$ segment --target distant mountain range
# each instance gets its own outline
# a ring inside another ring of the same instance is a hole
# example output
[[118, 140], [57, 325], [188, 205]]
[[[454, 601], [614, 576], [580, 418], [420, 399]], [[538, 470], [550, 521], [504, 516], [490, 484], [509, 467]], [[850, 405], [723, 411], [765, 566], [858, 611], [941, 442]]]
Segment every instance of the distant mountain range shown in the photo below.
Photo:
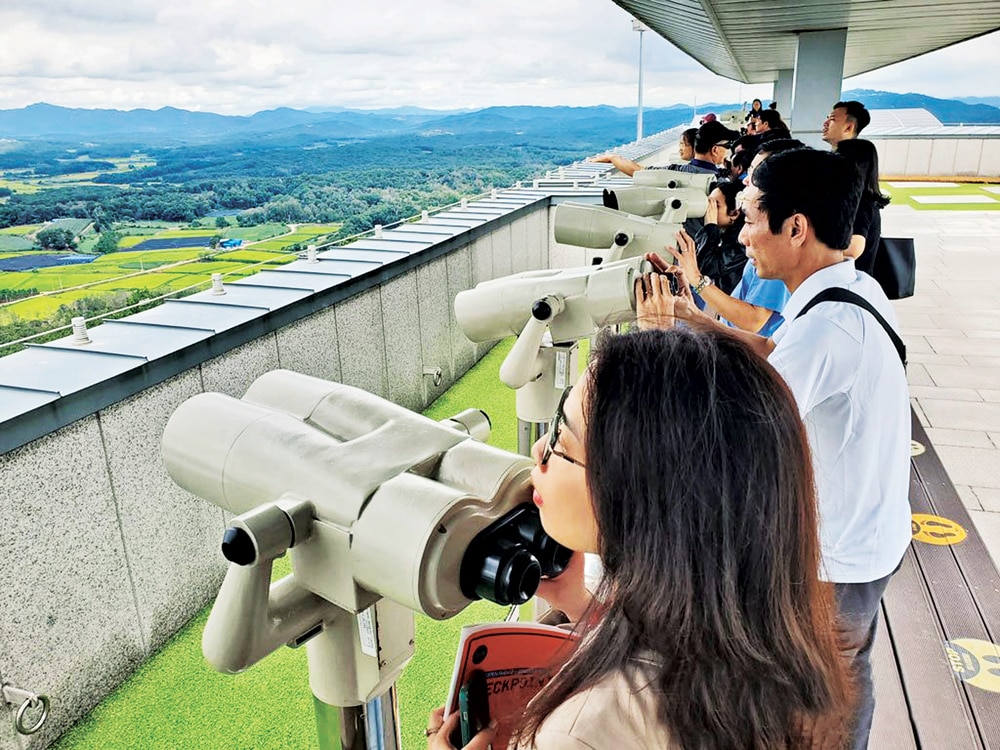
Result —
[[[337, 107], [302, 109], [281, 108], [259, 112], [250, 116], [230, 116], [165, 107], [158, 110], [71, 109], [40, 103], [19, 109], [0, 110], [0, 139], [65, 141], [139, 142], [163, 146], [254, 138], [302, 142], [318, 141], [347, 142], [397, 134], [433, 135], [499, 132], [537, 136], [545, 133], [570, 138], [588, 138], [598, 134], [619, 134], [624, 138], [634, 127], [636, 109], [605, 106], [581, 107], [494, 107], [478, 110], [432, 110], [410, 107], [376, 110], [360, 110]], [[1000, 124], [1000, 97], [968, 98], [964, 100], [944, 100], [917, 94], [904, 94], [867, 90], [844, 91], [842, 98], [862, 100], [870, 109], [925, 108], [946, 124]], [[650, 133], [690, 122], [695, 114], [691, 105], [679, 104], [669, 107], [644, 110], [644, 130]], [[738, 103], [712, 103], [699, 106], [699, 112], [736, 110]]]
[[[16, 110], [0, 110], [0, 139], [64, 141], [83, 140], [111, 142], [134, 141], [158, 146], [219, 142], [253, 137], [286, 142], [328, 141], [347, 142], [391, 135], [414, 134], [440, 135], [492, 132], [539, 134], [545, 132], [589, 137], [596, 133], [620, 132], [624, 136], [635, 129], [636, 108], [594, 107], [494, 107], [473, 111], [462, 110], [440, 111], [404, 107], [390, 110], [355, 110], [331, 107], [330, 111], [312, 111], [283, 108], [259, 112], [250, 116], [229, 116], [164, 107], [158, 110], [138, 109], [134, 110], [70, 109], [41, 103]], [[668, 108], [644, 110], [645, 132], [655, 132], [690, 121], [695, 111], [686, 104]]]
[[1000, 107], [1000, 96], [995, 96], [991, 97], [956, 97], [956, 100], [969, 104], [984, 104], [996, 107]]
[[844, 91], [841, 97], [844, 100], [855, 99], [861, 101], [870, 109], [924, 108], [945, 124], [1000, 124], [1000, 108], [983, 101], [969, 102], [963, 100], [941, 99], [913, 93], [902, 94], [862, 89]]

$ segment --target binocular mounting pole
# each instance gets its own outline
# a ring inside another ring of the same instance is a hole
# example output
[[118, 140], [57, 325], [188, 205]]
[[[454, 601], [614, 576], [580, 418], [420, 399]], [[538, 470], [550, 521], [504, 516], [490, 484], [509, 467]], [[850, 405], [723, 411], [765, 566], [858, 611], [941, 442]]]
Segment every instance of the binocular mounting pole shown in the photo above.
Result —
[[575, 341], [564, 344], [553, 344], [548, 327], [553, 318], [565, 310], [565, 299], [560, 295], [549, 295], [536, 300], [532, 305], [531, 315], [500, 368], [499, 379], [516, 391], [516, 411], [518, 419], [518, 452], [529, 457], [532, 445], [546, 432], [548, 423], [554, 415], [563, 391], [574, 382], [578, 364], [578, 345]]

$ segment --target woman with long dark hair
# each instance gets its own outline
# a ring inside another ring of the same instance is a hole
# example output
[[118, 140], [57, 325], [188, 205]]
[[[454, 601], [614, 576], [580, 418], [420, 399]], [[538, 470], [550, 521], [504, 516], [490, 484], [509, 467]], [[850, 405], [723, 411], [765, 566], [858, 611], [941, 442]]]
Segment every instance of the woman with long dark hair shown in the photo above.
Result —
[[871, 142], [863, 139], [854, 138], [841, 141], [837, 144], [837, 153], [846, 158], [854, 164], [862, 185], [862, 194], [852, 232], [851, 242], [845, 254], [854, 258], [856, 269], [872, 274], [881, 235], [881, 225], [880, 210], [890, 203], [890, 198], [882, 193], [879, 184], [879, 171], [877, 150]]
[[[849, 713], [851, 683], [834, 640], [832, 590], [818, 580], [817, 512], [806, 436], [791, 393], [767, 363], [723, 330], [670, 329], [610, 336], [599, 345], [584, 376], [567, 394], [549, 433], [534, 446], [536, 502], [546, 531], [574, 551], [599, 553], [605, 571], [593, 600], [583, 587], [579, 553], [566, 573], [544, 584], [540, 594], [581, 624], [580, 645], [527, 709], [515, 734], [516, 748], [558, 748], [698, 750], [771, 750], [840, 746], [840, 739], [820, 740], [815, 726], [842, 726]], [[447, 750], [457, 716], [442, 724], [438, 711], [431, 718], [429, 748]], [[493, 734], [488, 730], [475, 737], [470, 748], [485, 749]], [[666, 286], [665, 277], [644, 280]]]

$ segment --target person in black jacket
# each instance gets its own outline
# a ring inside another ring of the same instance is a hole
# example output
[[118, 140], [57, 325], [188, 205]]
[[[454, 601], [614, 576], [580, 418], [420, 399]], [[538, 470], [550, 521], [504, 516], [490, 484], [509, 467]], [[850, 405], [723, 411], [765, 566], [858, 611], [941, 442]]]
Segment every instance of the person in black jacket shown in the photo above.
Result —
[[738, 236], [743, 225], [741, 213], [737, 205], [737, 196], [744, 186], [740, 181], [722, 181], [709, 195], [707, 210], [703, 222], [690, 221], [685, 223], [685, 231], [692, 235], [696, 248], [696, 265], [692, 266], [700, 273], [689, 278], [697, 280], [701, 275], [711, 278], [718, 287], [729, 295], [739, 282], [746, 262], [745, 248], [738, 242]]
[[879, 171], [877, 150], [870, 141], [855, 138], [839, 141], [836, 152], [853, 163], [862, 186], [862, 195], [854, 221], [850, 245], [845, 252], [845, 256], [854, 258], [856, 269], [872, 275], [881, 235], [880, 210], [890, 203], [890, 199], [881, 192], [878, 179]]

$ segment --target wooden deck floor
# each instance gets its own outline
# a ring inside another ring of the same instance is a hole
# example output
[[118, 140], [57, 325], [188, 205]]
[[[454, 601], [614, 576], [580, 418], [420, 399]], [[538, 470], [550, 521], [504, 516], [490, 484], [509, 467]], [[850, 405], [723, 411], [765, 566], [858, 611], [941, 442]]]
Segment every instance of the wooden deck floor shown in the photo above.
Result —
[[[969, 515], [918, 419], [913, 415], [913, 438], [925, 451], [912, 457], [910, 499], [913, 513], [937, 516], [942, 520], [926, 519], [886, 592], [874, 657], [876, 708], [870, 744], [872, 750], [919, 748], [923, 750], [960, 750], [979, 748], [1000, 749], [1000, 648], [993, 644], [1000, 644], [1000, 575]], [[935, 543], [920, 542], [921, 536]]]

